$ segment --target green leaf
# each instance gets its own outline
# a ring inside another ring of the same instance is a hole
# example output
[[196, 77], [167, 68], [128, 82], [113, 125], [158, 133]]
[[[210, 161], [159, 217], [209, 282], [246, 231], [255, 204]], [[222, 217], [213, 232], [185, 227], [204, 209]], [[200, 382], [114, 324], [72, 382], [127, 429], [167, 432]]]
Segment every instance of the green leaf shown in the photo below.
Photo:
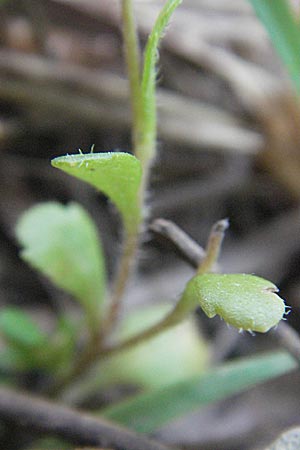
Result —
[[51, 335], [44, 333], [28, 314], [16, 307], [8, 307], [0, 311], [0, 333], [6, 342], [6, 348], [0, 353], [0, 368], [7, 370], [25, 370], [33, 368], [42, 368], [50, 372], [57, 370], [63, 370], [64, 366], [68, 365], [75, 354], [76, 344], [76, 339], [78, 335], [78, 330], [74, 323], [71, 323], [69, 319], [59, 316], [56, 328]]
[[244, 358], [224, 365], [211, 371], [202, 377], [194, 377], [176, 384], [136, 396], [120, 404], [108, 408], [101, 412], [103, 417], [140, 432], [152, 433], [173, 420], [179, 418], [204, 406], [236, 394], [257, 384], [284, 374], [296, 368], [298, 363], [288, 354], [283, 352], [272, 352], [264, 355], [248, 358]]
[[39, 362], [39, 354], [48, 355], [45, 351], [45, 347], [48, 343], [47, 336], [32, 319], [29, 314], [16, 307], [6, 307], [0, 311], [0, 333], [6, 343], [6, 349], [0, 353], [0, 365], [3, 369], [14, 370], [22, 370], [40, 366]]
[[229, 324], [239, 329], [249, 331], [266, 332], [271, 328], [277, 325], [279, 321], [283, 318], [286, 309], [284, 301], [274, 292], [278, 291], [277, 287], [269, 281], [253, 275], [243, 274], [209, 274], [196, 275], [187, 285], [183, 296], [189, 301], [195, 303], [196, 299], [208, 317], [212, 318], [217, 314]]
[[21, 255], [25, 261], [48, 277], [56, 285], [74, 296], [81, 304], [85, 310], [90, 327], [98, 328], [102, 310], [105, 290], [105, 271], [102, 250], [97, 231], [94, 224], [89, 216], [82, 207], [74, 203], [65, 206], [58, 203], [50, 202], [35, 206], [24, 214], [17, 225], [16, 232], [19, 241], [23, 248]]
[[274, 45], [281, 57], [298, 92], [300, 91], [300, 35], [297, 23], [290, 8], [287, 0], [249, 0], [251, 3], [258, 16], [266, 28]]
[[0, 334], [9, 342], [19, 347], [30, 348], [44, 345], [47, 339], [46, 334], [42, 332], [36, 323], [32, 320], [30, 316], [18, 308], [12, 307], [8, 307], [0, 310]]
[[[69, 317], [65, 316], [58, 316], [57, 323], [55, 329], [50, 337], [49, 337], [47, 349], [47, 354], [41, 362], [45, 368], [52, 372], [57, 371], [62, 372], [69, 367], [76, 354], [77, 349], [78, 337], [80, 334], [82, 326], [78, 323], [71, 321]], [[41, 360], [43, 356], [41, 355]]]
[[115, 205], [121, 214], [126, 229], [128, 233], [135, 231], [141, 220], [141, 211], [139, 205], [139, 188], [141, 180], [142, 169], [139, 160], [130, 154], [121, 152], [113, 153], [92, 153], [86, 154], [68, 155], [56, 158], [51, 163], [53, 166], [90, 184], [100, 191], [106, 194]]

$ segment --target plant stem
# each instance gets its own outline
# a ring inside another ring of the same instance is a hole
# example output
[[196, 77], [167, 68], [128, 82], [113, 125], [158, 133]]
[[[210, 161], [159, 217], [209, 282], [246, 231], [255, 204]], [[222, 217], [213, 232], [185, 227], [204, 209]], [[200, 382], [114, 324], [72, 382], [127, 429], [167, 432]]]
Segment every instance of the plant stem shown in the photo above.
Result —
[[[123, 32], [124, 50], [130, 89], [130, 99], [132, 115], [132, 140], [134, 152], [135, 153], [140, 144], [140, 140], [142, 125], [142, 115], [140, 79], [140, 54], [136, 27], [133, 8], [133, 0], [122, 0], [122, 12]], [[113, 285], [110, 301], [110, 307], [103, 331], [103, 336], [108, 335], [113, 328], [118, 318], [121, 302], [133, 265], [138, 246], [140, 226], [137, 225], [135, 229], [128, 232], [127, 230], [123, 240], [122, 251], [116, 276]], [[139, 196], [140, 209], [143, 210], [143, 203], [144, 195], [140, 189]], [[143, 179], [141, 184], [144, 184]]]
[[180, 4], [181, 0], [168, 0], [159, 15], [149, 36], [144, 54], [143, 69], [143, 75], [140, 74], [140, 56], [136, 26], [134, 18], [133, 0], [122, 0], [123, 37], [129, 82], [132, 113], [132, 130], [133, 152], [141, 162], [142, 168], [142, 178], [139, 191], [139, 208], [141, 212], [141, 222], [130, 235], [125, 236], [118, 272], [114, 284], [110, 310], [108, 316], [106, 334], [111, 330], [117, 319], [122, 297], [126, 287], [137, 251], [140, 231], [142, 229], [146, 214], [145, 201], [145, 194], [147, 189], [150, 170], [156, 151], [157, 122], [156, 115], [156, 99], [155, 90], [156, 74], [155, 67], [157, 60], [157, 49], [165, 28], [173, 11]]
[[95, 446], [98, 448], [110, 448], [126, 450], [171, 450], [160, 443], [150, 440], [143, 436], [95, 416], [66, 407], [59, 403], [49, 402], [31, 395], [16, 392], [6, 387], [0, 387], [0, 417], [1, 421], [14, 424], [18, 429], [21, 427], [32, 432], [34, 430], [47, 435], [54, 435], [59, 436], [74, 443], [76, 442], [79, 446]]
[[[97, 360], [110, 356], [144, 342], [150, 339], [182, 321], [186, 317], [197, 307], [198, 302], [188, 295], [185, 295], [186, 289], [176, 305], [160, 322], [136, 335], [131, 337], [126, 340], [111, 346], [102, 346], [103, 341], [100, 340], [92, 345], [87, 345], [85, 350], [77, 360], [74, 365], [51, 389], [49, 393], [56, 396], [61, 390], [83, 373]], [[213, 226], [209, 236], [206, 252], [199, 248], [196, 252], [194, 248], [197, 244], [188, 237], [180, 230], [169, 224], [173, 230], [164, 234], [173, 239], [175, 244], [187, 253], [194, 267], [198, 267], [198, 274], [203, 273], [210, 270], [215, 263], [219, 254], [222, 241], [224, 237], [225, 231], [228, 227], [228, 219], [217, 221]], [[104, 328], [105, 336], [109, 332], [118, 312], [121, 295], [124, 291], [128, 277], [128, 273], [132, 260], [132, 256], [136, 250], [137, 240], [128, 242], [126, 247], [127, 251], [123, 253], [119, 270], [119, 275], [117, 278], [120, 284], [115, 284], [115, 308], [111, 308], [109, 318]], [[164, 223], [164, 232], [168, 224]]]
[[134, 260], [138, 246], [138, 238], [139, 236], [138, 231], [134, 234], [127, 234], [124, 239], [123, 246], [118, 269], [110, 300], [110, 307], [106, 321], [106, 324], [104, 324], [103, 334], [106, 335], [110, 332], [113, 326], [117, 321], [122, 299], [132, 268]]
[[185, 295], [183, 294], [179, 301], [170, 313], [158, 323], [148, 328], [140, 333], [133, 336], [124, 341], [113, 346], [103, 348], [99, 355], [99, 359], [104, 358], [102, 357], [110, 356], [133, 347], [142, 343], [156, 336], [172, 327], [177, 325], [189, 315], [197, 306], [197, 302], [186, 301]]
[[140, 77], [140, 55], [138, 39], [133, 8], [133, 0], [122, 0], [122, 10], [123, 32], [124, 50], [130, 89], [130, 98], [132, 113], [132, 134], [133, 146], [135, 150], [138, 148], [141, 123], [141, 100]]
[[91, 349], [88, 342], [87, 348], [82, 353], [82, 357], [78, 359], [68, 373], [58, 383], [57, 392], [87, 369], [97, 358], [128, 348], [157, 334], [178, 322], [182, 319], [181, 308], [177, 305], [173, 311], [160, 323], [140, 334], [122, 343], [110, 348], [102, 348], [104, 338], [109, 335], [117, 321], [121, 305], [121, 301], [129, 279], [138, 248], [139, 238], [145, 216], [145, 198], [151, 165], [156, 153], [156, 135], [157, 131], [155, 85], [155, 68], [158, 45], [164, 30], [174, 9], [178, 6], [181, 0], [168, 0], [159, 16], [149, 37], [145, 51], [143, 77], [140, 73], [140, 56], [136, 26], [134, 18], [133, 0], [122, 0], [123, 38], [130, 90], [130, 97], [132, 113], [132, 130], [133, 152], [139, 159], [143, 169], [138, 201], [141, 214], [141, 219], [134, 229], [126, 232], [124, 239], [117, 273], [114, 281], [107, 318], [102, 330], [101, 338], [95, 344], [95, 348]]

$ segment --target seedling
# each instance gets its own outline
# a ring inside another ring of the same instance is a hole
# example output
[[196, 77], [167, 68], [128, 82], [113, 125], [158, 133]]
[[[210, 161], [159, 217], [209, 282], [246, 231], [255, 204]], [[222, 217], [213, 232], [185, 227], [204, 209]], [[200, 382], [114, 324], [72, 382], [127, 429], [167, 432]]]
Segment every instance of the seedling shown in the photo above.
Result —
[[[134, 265], [141, 234], [149, 214], [144, 202], [151, 166], [156, 154], [156, 116], [155, 93], [157, 54], [160, 41], [172, 14], [182, 0], [167, 0], [149, 35], [142, 60], [140, 56], [131, 0], [122, 0], [122, 7], [125, 50], [130, 88], [133, 121], [132, 128], [133, 154], [120, 152], [75, 154], [57, 157], [51, 162], [54, 167], [89, 184], [106, 195], [119, 211], [123, 228], [123, 246], [119, 259], [119, 266], [112, 285], [107, 287], [105, 262], [98, 232], [92, 220], [81, 206], [73, 203], [65, 206], [52, 202], [36, 206], [24, 214], [17, 225], [17, 236], [22, 248], [21, 257], [33, 267], [74, 298], [83, 310], [82, 318], [76, 322], [64, 316], [59, 317], [57, 327], [51, 336], [41, 331], [23, 312], [5, 309], [0, 315], [0, 331], [7, 341], [10, 364], [16, 368], [24, 367], [25, 355], [31, 354], [30, 367], [35, 366], [52, 373], [53, 385], [50, 390], [53, 395], [58, 395], [96, 364], [103, 364], [103, 380], [99, 370], [99, 386], [107, 384], [107, 380], [138, 382], [148, 389], [170, 384], [165, 395], [171, 405], [163, 419], [164, 423], [176, 416], [176, 408], [172, 407], [172, 398], [177, 402], [180, 389], [185, 394], [190, 389], [189, 395], [182, 399], [184, 407], [179, 407], [180, 414], [195, 408], [195, 398], [199, 404], [206, 403], [199, 400], [199, 377], [195, 381], [195, 370], [200, 375], [205, 364], [196, 370], [190, 358], [179, 378], [175, 376], [171, 359], [168, 370], [164, 365], [161, 379], [152, 380], [146, 353], [160, 353], [150, 346], [150, 339], [170, 331], [187, 318], [199, 305], [210, 318], [217, 314], [226, 322], [237, 329], [264, 333], [278, 324], [285, 314], [285, 302], [276, 294], [277, 288], [273, 283], [253, 275], [211, 273], [218, 257], [224, 232], [214, 229], [209, 240], [205, 257], [193, 278], [188, 280], [181, 296], [174, 308], [169, 307], [165, 315], [140, 328], [133, 326], [130, 333], [122, 332], [124, 325], [119, 322], [122, 299]], [[296, 366], [288, 355], [273, 354], [265, 359], [273, 364], [265, 364], [263, 358], [230, 366], [231, 375], [241, 381], [228, 389], [229, 378], [222, 378], [222, 368], [213, 376], [208, 376], [203, 381], [207, 391], [215, 392], [214, 387], [220, 377], [223, 381], [219, 387], [221, 395], [208, 395], [207, 402], [240, 390], [252, 384], [285, 372], [280, 365], [284, 363], [287, 371]], [[126, 417], [146, 413], [148, 403], [152, 405], [152, 420], [161, 408], [159, 390], [125, 408], [102, 413], [123, 423]], [[196, 337], [189, 323], [187, 344], [178, 353], [196, 355], [195, 345]], [[135, 361], [145, 358], [145, 371], [132, 371], [126, 366], [134, 356]], [[154, 425], [135, 426], [141, 431], [154, 431], [160, 422], [156, 420]], [[176, 331], [167, 338], [176, 346]], [[151, 365], [159, 367], [158, 361], [152, 354]], [[142, 352], [138, 353], [139, 346], [148, 344]], [[47, 342], [47, 352], [40, 352]], [[14, 326], [15, 323], [21, 324], [17, 332]], [[200, 351], [206, 361], [205, 350]], [[144, 322], [140, 317], [135, 323]], [[75, 352], [80, 347], [79, 357]]]

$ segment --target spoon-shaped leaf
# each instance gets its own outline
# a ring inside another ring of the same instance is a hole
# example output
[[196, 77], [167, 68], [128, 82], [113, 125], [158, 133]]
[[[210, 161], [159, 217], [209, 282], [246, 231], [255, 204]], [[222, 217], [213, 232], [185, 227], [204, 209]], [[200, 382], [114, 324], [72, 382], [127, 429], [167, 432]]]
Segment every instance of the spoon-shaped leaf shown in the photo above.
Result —
[[115, 205], [121, 214], [127, 232], [134, 231], [140, 222], [141, 214], [138, 197], [142, 171], [140, 161], [131, 154], [120, 152], [113, 153], [96, 153], [69, 155], [56, 158], [51, 162], [53, 166], [88, 183], [108, 196]]
[[284, 315], [286, 306], [284, 302], [276, 293], [279, 289], [271, 282], [256, 276], [245, 274], [203, 274], [194, 277], [188, 284], [184, 296], [188, 299], [198, 299], [200, 305], [209, 318], [213, 317], [217, 314], [229, 324], [239, 329], [251, 331], [266, 332], [271, 328], [277, 325]]
[[16, 228], [17, 237], [23, 248], [21, 255], [23, 259], [36, 269], [40, 271], [59, 287], [72, 294], [81, 304], [85, 309], [90, 325], [96, 328], [99, 324], [103, 302], [105, 286], [105, 271], [102, 250], [97, 231], [91, 219], [81, 206], [73, 203], [66, 206], [52, 202], [36, 205], [22, 216]]

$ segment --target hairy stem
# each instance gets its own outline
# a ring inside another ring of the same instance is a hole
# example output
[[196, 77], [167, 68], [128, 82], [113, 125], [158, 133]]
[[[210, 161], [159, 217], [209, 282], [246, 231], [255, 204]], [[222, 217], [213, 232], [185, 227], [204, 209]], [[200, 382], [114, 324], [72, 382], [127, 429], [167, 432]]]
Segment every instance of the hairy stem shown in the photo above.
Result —
[[[125, 55], [129, 80], [132, 111], [132, 130], [133, 152], [140, 160], [142, 167], [142, 178], [139, 193], [139, 203], [142, 219], [146, 219], [145, 196], [147, 189], [150, 170], [156, 151], [157, 122], [156, 115], [156, 94], [155, 96], [157, 50], [165, 28], [175, 8], [180, 4], [181, 0], [168, 0], [159, 15], [149, 36], [144, 54], [143, 69], [142, 77], [140, 71], [140, 57], [137, 32], [134, 17], [133, 0], [122, 0], [123, 37], [125, 50]], [[131, 233], [125, 238], [119, 268], [114, 285], [106, 332], [110, 331], [117, 319], [122, 297], [130, 275], [138, 246], [139, 235], [142, 223]]]
[[134, 15], [133, 8], [133, 0], [122, 0], [122, 11], [123, 33], [124, 50], [130, 89], [130, 98], [132, 113], [132, 137], [134, 150], [138, 148], [141, 123], [141, 100], [140, 77], [140, 55], [138, 39]]
[[113, 326], [117, 321], [123, 295], [125, 291], [129, 277], [131, 273], [132, 267], [134, 263], [136, 253], [138, 246], [138, 239], [139, 235], [138, 231], [134, 234], [126, 235], [124, 239], [121, 257], [120, 258], [119, 265], [113, 288], [112, 294], [110, 300], [110, 307], [109, 311], [104, 328], [104, 334], [107, 335]]
[[88, 343], [80, 358], [76, 361], [71, 369], [59, 383], [60, 389], [83, 373], [98, 358], [132, 346], [153, 336], [180, 321], [182, 317], [177, 307], [164, 320], [140, 335], [134, 337], [112, 348], [103, 348], [102, 344], [104, 340], [112, 331], [117, 321], [121, 307], [121, 303], [136, 257], [138, 247], [140, 231], [146, 216], [145, 199], [151, 165], [156, 153], [156, 135], [157, 131], [155, 85], [156, 77], [155, 70], [158, 46], [164, 30], [174, 9], [180, 4], [181, 0], [168, 0], [157, 19], [146, 46], [144, 58], [143, 76], [140, 72], [140, 57], [137, 33], [133, 9], [133, 0], [122, 0], [123, 39], [130, 90], [130, 95], [132, 114], [132, 130], [133, 152], [140, 159], [143, 171], [139, 194], [139, 206], [141, 213], [141, 219], [134, 229], [126, 232], [123, 244], [117, 273], [113, 285], [108, 314], [102, 332], [101, 338], [95, 344], [95, 349], [90, 349]]
[[[101, 345], [102, 341], [100, 341], [94, 345], [88, 346], [71, 369], [51, 390], [51, 394], [57, 395], [61, 390], [83, 373], [96, 361], [128, 349], [146, 341], [163, 332], [171, 327], [176, 325], [186, 318], [197, 306], [197, 301], [187, 294], [186, 289], [180, 299], [175, 306], [161, 321], [124, 341], [118, 343], [107, 347]], [[164, 233], [169, 238], [173, 239], [174, 243], [187, 253], [194, 266], [198, 268], [198, 273], [204, 273], [212, 268], [217, 259], [225, 232], [228, 227], [228, 220], [221, 220], [214, 224], [210, 233], [208, 240], [206, 253], [202, 248], [194, 249], [197, 244], [171, 223], [161, 219], [156, 222], [156, 227], [150, 227], [159, 233], [163, 223]], [[120, 286], [116, 285], [115, 298], [115, 302], [119, 302], [126, 285], [132, 255], [136, 250], [137, 241], [128, 242], [128, 253], [124, 252], [123, 256], [124, 260], [119, 270], [120, 275], [116, 279], [120, 281]], [[111, 317], [107, 321], [105, 329], [106, 336], [116, 318], [119, 307], [119, 303], [115, 303], [115, 308], [110, 310]]]
[[[139, 147], [143, 129], [142, 116], [141, 92], [140, 83], [140, 55], [137, 32], [134, 15], [133, 6], [133, 0], [122, 0], [122, 11], [123, 33], [124, 50], [130, 89], [130, 98], [132, 114], [132, 140], [134, 153], [136, 154]], [[129, 279], [136, 255], [138, 244], [140, 227], [138, 225], [135, 230], [125, 234], [122, 246], [122, 251], [116, 276], [113, 284], [112, 293], [110, 300], [110, 307], [103, 331], [103, 335], [108, 335], [113, 328], [118, 318], [122, 299], [124, 293]], [[140, 209], [143, 210], [144, 192], [144, 175], [141, 183], [143, 187], [139, 194]]]

